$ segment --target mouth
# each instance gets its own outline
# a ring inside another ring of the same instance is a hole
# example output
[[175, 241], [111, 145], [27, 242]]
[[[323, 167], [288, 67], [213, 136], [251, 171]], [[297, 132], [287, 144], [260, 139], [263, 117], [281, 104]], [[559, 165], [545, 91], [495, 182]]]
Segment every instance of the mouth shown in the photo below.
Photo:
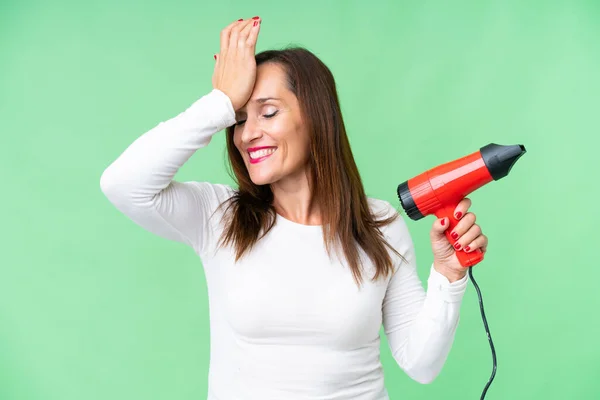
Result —
[[255, 164], [263, 161], [270, 157], [277, 149], [277, 147], [262, 147], [258, 148], [252, 148], [248, 149], [248, 153], [251, 164]]

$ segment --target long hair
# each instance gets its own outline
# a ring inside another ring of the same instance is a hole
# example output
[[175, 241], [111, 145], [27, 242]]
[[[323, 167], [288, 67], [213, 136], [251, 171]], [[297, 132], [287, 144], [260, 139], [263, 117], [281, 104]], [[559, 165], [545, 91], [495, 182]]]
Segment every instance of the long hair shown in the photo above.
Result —
[[[347, 136], [340, 107], [334, 78], [328, 67], [310, 51], [299, 47], [293, 47], [282, 50], [268, 50], [255, 55], [257, 66], [266, 63], [275, 63], [283, 67], [287, 78], [287, 87], [298, 99], [302, 118], [310, 135], [310, 172], [313, 184], [311, 204], [317, 204], [322, 216], [323, 238], [329, 255], [333, 244], [340, 243], [356, 283], [360, 285], [363, 280], [363, 268], [360, 258], [359, 245], [375, 266], [374, 281], [393, 272], [393, 262], [385, 246], [403, 258], [386, 240], [379, 228], [394, 221], [398, 214], [394, 214], [386, 219], [379, 220], [371, 211]], [[236, 252], [236, 261], [273, 227], [276, 216], [270, 185], [256, 185], [252, 182], [242, 157], [234, 143], [233, 136], [235, 125], [227, 128], [226, 136], [228, 156], [231, 169], [239, 188], [227, 202], [226, 223], [219, 243], [227, 245], [232, 243]]]

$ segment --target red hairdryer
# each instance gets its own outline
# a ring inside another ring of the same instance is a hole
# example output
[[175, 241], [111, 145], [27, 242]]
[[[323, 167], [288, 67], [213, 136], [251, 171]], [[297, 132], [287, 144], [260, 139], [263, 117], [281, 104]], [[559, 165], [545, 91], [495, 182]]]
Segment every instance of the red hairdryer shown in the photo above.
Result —
[[[493, 180], [498, 180], [508, 175], [513, 165], [526, 151], [524, 145], [499, 145], [492, 143], [476, 152], [453, 161], [440, 165], [406, 181], [398, 186], [397, 193], [403, 208], [409, 217], [414, 220], [418, 220], [432, 214], [439, 218], [448, 217], [449, 226], [445, 233], [451, 245], [457, 242], [449, 235], [458, 222], [454, 217], [454, 211], [459, 202], [469, 194]], [[483, 260], [483, 251], [478, 250], [468, 253], [461, 250], [456, 252], [460, 264], [464, 267], [470, 267]]]

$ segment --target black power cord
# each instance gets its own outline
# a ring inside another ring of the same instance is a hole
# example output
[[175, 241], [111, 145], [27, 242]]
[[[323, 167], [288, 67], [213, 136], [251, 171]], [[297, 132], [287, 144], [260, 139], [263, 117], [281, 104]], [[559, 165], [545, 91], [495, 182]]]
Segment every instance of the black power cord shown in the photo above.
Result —
[[468, 267], [468, 273], [470, 278], [477, 292], [479, 300], [481, 314], [484, 325], [490, 345], [492, 354], [493, 364], [493, 368], [492, 373], [481, 395], [480, 400], [484, 399], [488, 389], [492, 382], [495, 376], [497, 367], [496, 355], [495, 350], [489, 329], [487, 321], [484, 310], [483, 302], [480, 289], [475, 280], [472, 273], [473, 267]]

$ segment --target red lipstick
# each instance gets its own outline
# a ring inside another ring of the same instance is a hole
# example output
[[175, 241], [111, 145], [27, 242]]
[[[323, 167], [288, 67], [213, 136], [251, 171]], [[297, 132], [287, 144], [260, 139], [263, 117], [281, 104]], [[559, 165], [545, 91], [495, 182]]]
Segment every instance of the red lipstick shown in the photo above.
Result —
[[[277, 148], [274, 146], [259, 146], [261, 147], [257, 147], [249, 148], [248, 150], [249, 160], [251, 164], [256, 164], [263, 161], [268, 158], [275, 152]], [[253, 158], [251, 155], [252, 152], [263, 150], [264, 149], [276, 149], [269, 153], [256, 158]]]
[[263, 149], [274, 148], [277, 146], [261, 146], [259, 147], [248, 148], [247, 150], [248, 152], [252, 152], [257, 151]]

